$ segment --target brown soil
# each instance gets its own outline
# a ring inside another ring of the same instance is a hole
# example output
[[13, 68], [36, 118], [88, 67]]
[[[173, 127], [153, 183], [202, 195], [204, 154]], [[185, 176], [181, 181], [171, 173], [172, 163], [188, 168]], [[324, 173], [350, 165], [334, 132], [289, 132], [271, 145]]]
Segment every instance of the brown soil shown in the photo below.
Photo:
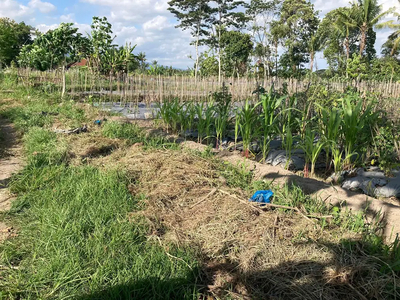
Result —
[[[11, 207], [11, 203], [15, 198], [9, 191], [7, 187], [12, 175], [20, 171], [23, 165], [23, 161], [21, 157], [21, 153], [22, 149], [16, 132], [12, 124], [3, 119], [0, 119], [0, 138], [1, 136], [0, 145], [0, 212], [8, 211]], [[0, 242], [12, 235], [12, 228], [8, 227], [5, 223], [0, 222]]]

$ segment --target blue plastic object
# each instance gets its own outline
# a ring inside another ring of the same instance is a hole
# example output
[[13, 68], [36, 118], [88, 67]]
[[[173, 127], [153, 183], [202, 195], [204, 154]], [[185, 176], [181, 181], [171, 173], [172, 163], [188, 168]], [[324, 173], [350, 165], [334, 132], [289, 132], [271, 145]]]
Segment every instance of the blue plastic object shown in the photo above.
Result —
[[100, 120], [96, 120], [95, 119], [94, 124], [99, 125], [101, 125], [102, 121]]
[[260, 190], [262, 191], [257, 191], [251, 198], [249, 201], [253, 202], [264, 203], [271, 203], [271, 197], [275, 194], [270, 190]]

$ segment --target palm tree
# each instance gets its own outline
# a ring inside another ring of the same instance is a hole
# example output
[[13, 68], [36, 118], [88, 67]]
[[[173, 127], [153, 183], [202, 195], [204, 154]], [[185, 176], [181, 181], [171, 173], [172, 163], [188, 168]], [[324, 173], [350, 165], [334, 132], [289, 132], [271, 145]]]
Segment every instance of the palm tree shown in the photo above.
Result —
[[312, 35], [308, 44], [309, 53], [310, 55], [310, 74], [312, 74], [314, 65], [315, 58], [315, 54], [320, 51], [321, 51], [324, 46], [326, 39], [323, 37], [317, 34], [313, 35]]
[[355, 11], [350, 8], [344, 7], [342, 8], [338, 8], [336, 12], [337, 18], [335, 23], [333, 24], [335, 29], [338, 34], [344, 37], [345, 37], [344, 47], [346, 48], [346, 57], [348, 61], [350, 58], [350, 35], [351, 29], [356, 28], [357, 24], [355, 19], [354, 12]]
[[391, 8], [385, 11], [382, 11], [382, 6], [378, 4], [377, 0], [358, 0], [358, 3], [353, 3], [352, 8], [354, 12], [355, 19], [350, 21], [349, 23], [354, 23], [355, 20], [358, 27], [360, 31], [360, 56], [362, 56], [364, 51], [366, 47], [367, 39], [367, 32], [375, 27], [379, 28], [381, 24], [378, 24], [382, 19], [393, 12], [394, 8]]
[[[384, 44], [386, 44], [391, 47], [390, 57], [391, 56], [393, 56], [396, 52], [400, 43], [400, 23], [394, 23], [394, 20], [390, 20], [390, 21], [383, 23], [377, 25], [376, 27], [380, 29], [383, 28], [389, 28], [394, 30], [394, 31], [390, 36], [389, 34], [388, 41]], [[400, 13], [396, 12], [393, 12], [394, 16], [397, 17], [397, 21], [400, 22]], [[399, 2], [400, 4], [400, 0], [399, 0]]]

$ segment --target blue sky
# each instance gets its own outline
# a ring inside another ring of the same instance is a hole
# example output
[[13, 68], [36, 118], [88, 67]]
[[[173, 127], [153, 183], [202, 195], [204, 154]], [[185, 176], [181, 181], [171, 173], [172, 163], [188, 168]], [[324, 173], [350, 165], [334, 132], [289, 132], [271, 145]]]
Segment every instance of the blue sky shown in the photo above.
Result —
[[[160, 64], [171, 65], [181, 68], [185, 68], [193, 65], [193, 61], [189, 59], [187, 55], [194, 54], [194, 47], [189, 45], [191, 38], [189, 33], [175, 28], [176, 21], [168, 10], [167, 0], [38, 0], [0, 0], [0, 17], [8, 17], [34, 26], [43, 32], [55, 27], [62, 22], [72, 22], [78, 27], [82, 33], [89, 32], [92, 16], [106, 16], [113, 25], [113, 31], [117, 35], [116, 42], [122, 44], [129, 42], [137, 46], [135, 52], [144, 51], [149, 61], [158, 60]], [[320, 16], [337, 7], [349, 5], [349, 0], [328, 1], [324, 0], [312, 0], [317, 10], [321, 11]], [[389, 34], [389, 30], [378, 31], [376, 47], [378, 51]], [[398, 0], [381, 0], [384, 9], [395, 6], [400, 7]], [[317, 57], [317, 67], [322, 69], [326, 66], [321, 53]]]

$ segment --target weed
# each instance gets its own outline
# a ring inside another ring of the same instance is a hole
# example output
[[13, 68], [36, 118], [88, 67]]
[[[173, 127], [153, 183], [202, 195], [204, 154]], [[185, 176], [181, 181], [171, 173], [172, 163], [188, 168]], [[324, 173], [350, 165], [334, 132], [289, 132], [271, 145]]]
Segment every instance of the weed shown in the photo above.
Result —
[[67, 157], [67, 144], [63, 141], [57, 139], [57, 135], [54, 133], [39, 127], [33, 127], [24, 135], [24, 146], [28, 157], [28, 161], [29, 165], [36, 167], [41, 167], [43, 166], [60, 164], [66, 161]]
[[141, 129], [136, 124], [128, 123], [110, 122], [106, 122], [103, 127], [102, 130], [104, 136], [111, 138], [127, 139], [133, 143], [141, 142], [143, 134]]

